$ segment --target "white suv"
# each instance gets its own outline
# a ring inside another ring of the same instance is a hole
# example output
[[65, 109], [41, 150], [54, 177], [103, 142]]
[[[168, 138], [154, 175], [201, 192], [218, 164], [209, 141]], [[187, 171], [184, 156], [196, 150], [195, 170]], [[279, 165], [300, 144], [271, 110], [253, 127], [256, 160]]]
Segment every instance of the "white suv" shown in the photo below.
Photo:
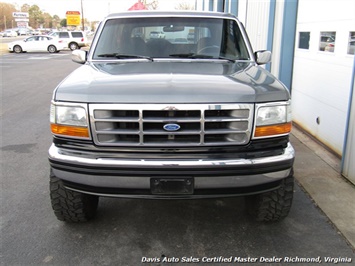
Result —
[[58, 32], [54, 32], [50, 34], [50, 36], [59, 38], [61, 42], [66, 42], [70, 50], [74, 50], [79, 49], [88, 45], [87, 37], [86, 36], [84, 32], [80, 31], [60, 31]]

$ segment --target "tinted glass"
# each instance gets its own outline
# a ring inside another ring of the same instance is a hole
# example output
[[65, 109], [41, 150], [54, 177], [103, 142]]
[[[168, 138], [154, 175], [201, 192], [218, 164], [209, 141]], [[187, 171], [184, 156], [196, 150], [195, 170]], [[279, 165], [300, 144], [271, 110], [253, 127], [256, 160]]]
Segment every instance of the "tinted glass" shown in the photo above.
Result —
[[72, 37], [75, 38], [79, 38], [83, 37], [83, 36], [82, 32], [72, 32]]
[[59, 34], [59, 38], [69, 38], [69, 33], [67, 32], [60, 32]]
[[309, 49], [310, 32], [299, 32], [299, 44], [298, 48], [303, 49]]
[[95, 59], [116, 59], [108, 56], [112, 54], [137, 55], [159, 58], [181, 58], [195, 56], [199, 56], [207, 58], [212, 58], [225, 57], [236, 60], [249, 60], [249, 55], [238, 25], [234, 20], [226, 19], [182, 17], [164, 18], [155, 18], [135, 18], [113, 19], [107, 21], [99, 38], [93, 57]]

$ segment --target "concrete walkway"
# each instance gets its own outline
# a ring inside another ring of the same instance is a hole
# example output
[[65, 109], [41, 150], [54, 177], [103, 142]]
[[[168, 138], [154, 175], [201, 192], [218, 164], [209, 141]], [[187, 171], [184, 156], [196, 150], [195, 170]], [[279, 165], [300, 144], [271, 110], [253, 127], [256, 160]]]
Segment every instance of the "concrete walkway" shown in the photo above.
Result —
[[[318, 143], [309, 136], [294, 126], [292, 130], [291, 142], [296, 151], [296, 158], [294, 168], [294, 175], [297, 181], [311, 197], [315, 203], [325, 214], [339, 231], [347, 240], [354, 250], [355, 246], [355, 186], [351, 183], [341, 176], [341, 160]], [[312, 219], [312, 217], [305, 217], [305, 219]]]

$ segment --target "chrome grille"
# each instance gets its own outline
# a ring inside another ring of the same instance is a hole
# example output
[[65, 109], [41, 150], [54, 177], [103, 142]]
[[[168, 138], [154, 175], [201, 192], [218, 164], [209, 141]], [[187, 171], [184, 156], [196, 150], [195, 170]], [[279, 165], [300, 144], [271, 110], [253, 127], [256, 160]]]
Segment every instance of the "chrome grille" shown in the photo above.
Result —
[[[222, 104], [218, 105], [200, 104], [178, 104], [174, 105], [152, 104], [90, 104], [89, 108], [92, 133], [95, 144], [101, 146], [164, 146], [168, 147], [181, 146], [206, 146], [229, 145], [243, 145], [249, 143], [252, 125], [254, 109], [254, 105], [250, 104]], [[168, 131], [163, 127], [170, 124], [177, 128], [176, 131]]]

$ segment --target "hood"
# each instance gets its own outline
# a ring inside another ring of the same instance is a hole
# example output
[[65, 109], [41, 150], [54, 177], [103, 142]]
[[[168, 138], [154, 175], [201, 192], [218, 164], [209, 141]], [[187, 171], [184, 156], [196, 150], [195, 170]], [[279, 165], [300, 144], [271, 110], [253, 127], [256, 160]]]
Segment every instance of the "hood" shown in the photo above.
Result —
[[199, 103], [248, 103], [289, 100], [290, 96], [288, 91], [283, 84], [263, 68], [249, 62], [235, 63], [223, 61], [202, 62], [166, 61], [157, 62], [143, 61], [128, 61], [122, 62], [87, 64], [80, 67], [71, 74], [57, 87], [54, 97], [55, 101], [63, 101], [93, 103]]

